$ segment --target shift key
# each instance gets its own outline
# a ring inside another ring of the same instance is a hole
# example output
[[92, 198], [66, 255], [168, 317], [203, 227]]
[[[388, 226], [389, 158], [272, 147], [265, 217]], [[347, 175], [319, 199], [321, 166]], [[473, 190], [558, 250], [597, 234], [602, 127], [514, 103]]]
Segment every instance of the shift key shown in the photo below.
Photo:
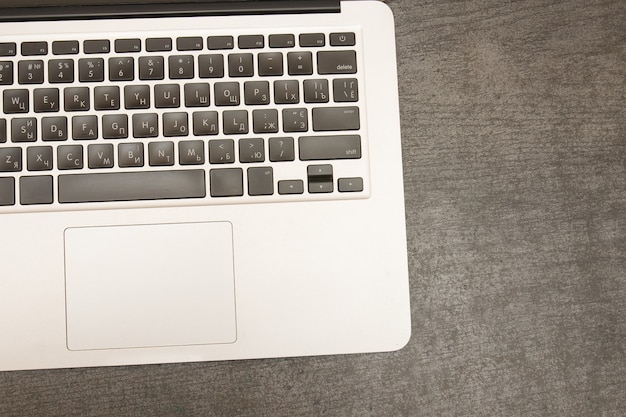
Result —
[[360, 135], [330, 135], [328, 136], [304, 136], [299, 138], [299, 159], [305, 161], [312, 160], [355, 159], [361, 158], [361, 139]]

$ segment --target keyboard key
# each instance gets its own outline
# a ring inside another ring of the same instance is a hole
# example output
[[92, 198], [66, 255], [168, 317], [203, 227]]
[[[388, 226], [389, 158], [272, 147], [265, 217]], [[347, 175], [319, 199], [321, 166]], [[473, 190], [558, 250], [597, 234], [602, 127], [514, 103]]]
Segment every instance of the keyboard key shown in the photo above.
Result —
[[338, 181], [338, 192], [359, 192], [363, 191], [363, 179], [359, 177], [353, 177], [351, 178], [340, 178]]
[[274, 193], [273, 174], [273, 169], [270, 167], [252, 167], [247, 169], [248, 187], [248, 194], [251, 196], [271, 195]]
[[37, 139], [37, 118], [18, 118], [12, 119], [11, 124], [11, 140], [16, 143], [21, 142], [35, 142]]
[[309, 193], [330, 193], [334, 191], [333, 178], [333, 169], [331, 165], [312, 165], [307, 167], [308, 189]]
[[354, 46], [356, 42], [355, 37], [355, 33], [351, 32], [347, 32], [343, 33], [330, 33], [330, 46]]
[[222, 169], [210, 169], [210, 193], [212, 197], [218, 197], [241, 196], [243, 195], [243, 171], [239, 168], [226, 168]]
[[146, 109], [150, 108], [150, 86], [146, 85], [128, 85], [124, 87], [124, 103], [125, 109]]
[[158, 137], [158, 115], [155, 113], [143, 113], [141, 114], [135, 114], [132, 116], [133, 124], [133, 136], [136, 138]]
[[139, 57], [139, 80], [160, 80], [164, 79], [164, 58], [160, 56], [152, 56], [148, 57]]
[[202, 50], [203, 48], [203, 41], [202, 37], [180, 37], [176, 39], [177, 51], [181, 51]]
[[209, 106], [210, 102], [210, 89], [208, 83], [191, 83], [185, 85], [184, 89], [185, 101], [185, 107], [205, 107]]
[[8, 90], [3, 90], [3, 110], [5, 114], [27, 113], [29, 110], [29, 91], [25, 89], [12, 89]]
[[235, 163], [234, 150], [234, 141], [231, 139], [223, 139], [221, 140], [213, 140], [209, 141], [209, 162], [213, 164]]
[[318, 73], [323, 75], [330, 74], [353, 74], [357, 72], [356, 55], [356, 51], [321, 51], [317, 53]]
[[69, 87], [64, 89], [64, 107], [65, 111], [86, 111], [90, 109], [90, 91], [88, 87]]
[[264, 35], [243, 35], [238, 37], [238, 44], [240, 49], [249, 49], [264, 48]]
[[79, 53], [79, 41], [54, 41], [52, 44], [52, 51], [54, 55], [70, 55]]
[[18, 80], [19, 84], [42, 84], [44, 81], [44, 64], [42, 60], [30, 60], [26, 61], [18, 61]]
[[7, 141], [7, 124], [6, 119], [0, 119], [0, 143], [6, 143]]
[[250, 139], [239, 139], [239, 161], [243, 163], [265, 162], [264, 140], [261, 138], [252, 138]]
[[258, 67], [259, 75], [264, 76], [282, 76], [284, 71], [283, 66], [283, 55], [279, 51], [274, 53], [260, 53], [258, 56]]
[[334, 131], [357, 130], [360, 128], [359, 108], [354, 106], [348, 107], [324, 107], [314, 108], [312, 112], [313, 131]]
[[164, 52], [172, 50], [172, 38], [150, 38], [146, 39], [146, 51], [151, 52]]
[[219, 54], [210, 54], [208, 55], [200, 55], [198, 59], [199, 63], [199, 78], [222, 78], [224, 75], [224, 59], [223, 55]]
[[309, 75], [313, 74], [313, 67], [312, 56], [311, 52], [291, 52], [287, 54], [288, 67], [288, 71], [289, 75]]
[[177, 84], [164, 84], [160, 85], [156, 85], [154, 89], [155, 99], [155, 106], [158, 108], [176, 108], [180, 107], [180, 86]]
[[123, 168], [140, 167], [144, 167], [144, 144], [139, 142], [140, 143], [123, 143], [119, 144], [118, 149], [118, 165]]
[[361, 137], [358, 135], [334, 135], [330, 136], [304, 136], [299, 138], [299, 158], [304, 161], [309, 160], [322, 160], [345, 159], [357, 159], [361, 158]]
[[202, 198], [206, 196], [205, 170], [181, 170], [179, 171], [129, 172], [64, 175], [60, 175], [58, 180], [59, 196], [59, 203], [100, 202], [146, 200], [189, 198]]
[[282, 113], [283, 123], [283, 132], [306, 132], [308, 129], [308, 110], [305, 108], [295, 108], [291, 109], [284, 109]]
[[26, 157], [28, 171], [37, 171], [52, 170], [53, 166], [53, 150], [51, 146], [37, 146], [35, 147], [29, 147], [27, 150], [27, 159]]
[[67, 118], [64, 116], [60, 116], [58, 117], [46, 117], [42, 118], [42, 141], [64, 141], [68, 139]]
[[0, 177], [0, 206], [9, 206], [15, 204], [15, 179], [11, 177]]
[[216, 135], [219, 133], [218, 124], [218, 113], [215, 111], [206, 111], [202, 112], [193, 112], [193, 133], [195, 136], [212, 135]]
[[62, 145], [57, 148], [57, 153], [58, 167], [60, 170], [83, 169], [83, 149], [82, 145]]
[[49, 204], [53, 203], [53, 180], [52, 176], [34, 176], [30, 177], [20, 177], [20, 202], [22, 205], [45, 204]]
[[169, 137], [188, 136], [189, 129], [188, 128], [188, 114], [185, 112], [178, 112], [174, 113], [163, 113], [163, 136]]
[[105, 139], [123, 139], [128, 137], [128, 116], [125, 114], [109, 114], [102, 117], [102, 137]]
[[74, 80], [74, 61], [71, 59], [60, 59], [58, 60], [50, 60], [48, 63], [48, 78], [50, 83], [72, 83]]
[[86, 40], [83, 44], [83, 49], [85, 54], [91, 54], [110, 53], [110, 40]]
[[179, 148], [179, 163], [182, 165], [201, 165], [205, 163], [204, 146], [204, 142], [200, 140], [195, 140], [193, 141], [181, 141], [178, 146]]
[[358, 101], [358, 80], [355, 78], [349, 78], [347, 79], [337, 79], [333, 80], [333, 97], [335, 102], [354, 102]]
[[303, 84], [304, 94], [304, 101], [307, 103], [325, 103], [329, 101], [329, 85], [328, 80], [322, 79], [317, 80], [305, 80]]
[[219, 82], [214, 84], [215, 92], [215, 104], [218, 106], [236, 106], [240, 104], [240, 87], [239, 83], [235, 82]]
[[118, 58], [109, 58], [109, 81], [132, 81], [134, 78], [134, 58], [130, 57], [122, 57]]
[[21, 56], [27, 56], [46, 55], [48, 52], [48, 44], [44, 40], [40, 42], [23, 42], [21, 45]]
[[112, 144], [92, 144], [88, 146], [88, 165], [90, 169], [111, 168], [114, 166], [114, 148]]
[[87, 116], [74, 116], [72, 119], [72, 138], [76, 140], [93, 140], [98, 138], [98, 121], [97, 116], [93, 115]]
[[248, 112], [245, 110], [235, 110], [231, 111], [223, 111], [223, 134], [247, 134], [249, 130], [248, 123]]
[[259, 110], [253, 110], [252, 114], [253, 118], [253, 129], [254, 133], [278, 133], [278, 111], [275, 109], [261, 109]]
[[302, 180], [282, 180], [278, 182], [278, 193], [282, 195], [297, 194], [303, 194], [304, 191], [303, 182]]
[[296, 80], [279, 80], [274, 82], [274, 100], [276, 104], [296, 104], [300, 102], [299, 89], [299, 82]]
[[174, 163], [174, 146], [173, 142], [167, 141], [150, 142], [148, 146], [149, 166], [172, 166]]
[[115, 39], [115, 52], [120, 53], [141, 52], [141, 40], [137, 38], [132, 39]]
[[14, 147], [4, 148], [0, 147], [0, 172], [18, 172], [22, 170], [22, 149], [18, 147]]
[[177, 56], [169, 56], [169, 79], [190, 79], [194, 77], [194, 59], [192, 55], [181, 55]]
[[252, 54], [246, 54], [230, 54], [228, 58], [229, 64], [229, 73], [230, 77], [250, 77], [254, 75], [254, 71], [253, 58]]
[[309, 33], [307, 34], [301, 34], [299, 37], [299, 42], [301, 47], [320, 47], [325, 46], [325, 37], [324, 33]]
[[120, 90], [118, 86], [99, 86], [94, 88], [94, 108], [97, 110], [120, 110]]
[[0, 43], [0, 56], [15, 56], [17, 51], [15, 42], [4, 42]]
[[231, 36], [213, 36], [208, 38], [208, 50], [219, 50], [234, 49], [234, 38]]
[[248, 105], [265, 105], [270, 103], [269, 82], [265, 81], [249, 81], [244, 83], [244, 89], [245, 103]]
[[295, 159], [294, 148], [294, 139], [291, 137], [274, 137], [269, 139], [269, 160], [273, 162], [288, 161], [292, 161]]
[[79, 70], [79, 82], [100, 82], [104, 81], [104, 60], [101, 58], [83, 58], [79, 60], [78, 66]]
[[295, 36], [292, 34], [275, 34], [269, 36], [269, 42], [270, 48], [291, 48], [295, 46]]
[[0, 61], [0, 85], [9, 85], [13, 84], [13, 63], [10, 61]]

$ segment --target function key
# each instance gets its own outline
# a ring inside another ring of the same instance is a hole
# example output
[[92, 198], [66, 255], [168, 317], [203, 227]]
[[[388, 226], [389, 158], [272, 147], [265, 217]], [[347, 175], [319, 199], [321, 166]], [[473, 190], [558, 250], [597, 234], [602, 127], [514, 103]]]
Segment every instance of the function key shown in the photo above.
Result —
[[271, 48], [291, 48], [295, 46], [295, 36], [292, 34], [275, 34], [269, 36], [269, 43]]
[[320, 47], [325, 46], [325, 35], [322, 33], [308, 33], [306, 34], [301, 34], [299, 37], [300, 47]]
[[231, 36], [213, 36], [208, 38], [208, 48], [211, 50], [230, 49], [234, 49], [234, 38]]
[[0, 43], [0, 56], [15, 56], [16, 54], [16, 43], [12, 42], [7, 42], [5, 43]]
[[146, 51], [151, 52], [164, 52], [172, 50], [172, 38], [148, 38], [146, 41]]
[[203, 50], [203, 41], [202, 37], [180, 37], [176, 39], [177, 51]]
[[120, 53], [137, 52], [141, 52], [141, 40], [137, 38], [132, 39], [115, 39], [115, 52]]
[[47, 42], [43, 41], [41, 42], [23, 42], [21, 45], [21, 53], [23, 56], [46, 55], [48, 52], [48, 46]]
[[264, 48], [264, 35], [243, 35], [238, 38], [239, 49], [249, 49]]
[[87, 54], [110, 53], [110, 40], [86, 40], [83, 45], [84, 52]]
[[356, 42], [355, 37], [355, 33], [351, 32], [347, 32], [343, 33], [330, 33], [330, 42], [331, 46], [354, 46]]
[[52, 43], [52, 50], [54, 55], [78, 54], [79, 50], [79, 41], [56, 41]]

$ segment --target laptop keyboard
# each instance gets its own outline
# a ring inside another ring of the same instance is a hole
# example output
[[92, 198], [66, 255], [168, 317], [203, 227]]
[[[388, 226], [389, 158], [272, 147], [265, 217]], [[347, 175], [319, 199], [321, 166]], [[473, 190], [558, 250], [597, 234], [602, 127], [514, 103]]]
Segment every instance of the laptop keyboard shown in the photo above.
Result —
[[0, 134], [0, 209], [82, 208], [91, 203], [106, 203], [120, 208], [132, 201], [191, 201], [195, 204], [361, 198], [368, 197], [368, 169], [363, 97], [358, 50], [358, 30], [324, 32], [314, 31], [297, 33], [256, 33], [235, 34], [185, 33], [175, 37], [156, 33], [137, 37], [93, 36], [52, 40], [29, 39], [16, 41], [0, 38], [0, 84], [1, 96]]

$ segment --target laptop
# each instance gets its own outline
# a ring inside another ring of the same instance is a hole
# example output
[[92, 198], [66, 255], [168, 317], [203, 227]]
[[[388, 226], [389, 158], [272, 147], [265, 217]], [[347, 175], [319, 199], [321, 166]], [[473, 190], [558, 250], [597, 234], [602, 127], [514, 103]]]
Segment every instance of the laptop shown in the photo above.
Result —
[[246, 359], [393, 351], [402, 348], [410, 338], [410, 312], [393, 14], [382, 1], [260, 1], [4, 0], [0, 8], [0, 336], [0, 370], [15, 370]]

